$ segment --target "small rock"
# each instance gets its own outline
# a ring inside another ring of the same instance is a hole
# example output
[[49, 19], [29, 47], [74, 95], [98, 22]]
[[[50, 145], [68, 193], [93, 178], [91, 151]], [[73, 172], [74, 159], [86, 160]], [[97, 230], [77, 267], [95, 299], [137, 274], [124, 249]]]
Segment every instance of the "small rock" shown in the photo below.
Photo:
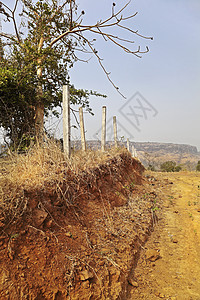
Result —
[[88, 270], [85, 270], [81, 272], [80, 275], [80, 280], [83, 281], [93, 278], [94, 276], [92, 272]]
[[139, 286], [138, 283], [131, 278], [129, 278], [128, 281], [128, 283], [134, 287], [138, 287]]
[[66, 236], [71, 238], [72, 237], [72, 233], [70, 232], [66, 232], [65, 234]]
[[46, 224], [47, 228], [50, 228], [53, 222], [53, 220], [51, 218]]
[[110, 249], [108, 248], [103, 248], [102, 247], [101, 252], [105, 253], [109, 253], [110, 251]]
[[196, 211], [199, 212], [200, 212], [200, 208]]
[[165, 298], [165, 295], [159, 292], [155, 292], [155, 295], [160, 298]]
[[174, 243], [178, 243], [178, 240], [176, 238], [172, 238], [172, 242]]
[[85, 280], [85, 282], [84, 280], [82, 284], [85, 289], [87, 289], [91, 286], [90, 285], [88, 280]]
[[160, 256], [160, 255], [158, 251], [153, 249], [150, 249], [146, 251], [145, 256], [146, 256], [146, 260], [148, 260], [152, 262], [154, 262], [161, 257]]
[[36, 226], [40, 226], [44, 221], [46, 218], [48, 214], [48, 213], [44, 211], [39, 209], [35, 209], [33, 212], [33, 219]]

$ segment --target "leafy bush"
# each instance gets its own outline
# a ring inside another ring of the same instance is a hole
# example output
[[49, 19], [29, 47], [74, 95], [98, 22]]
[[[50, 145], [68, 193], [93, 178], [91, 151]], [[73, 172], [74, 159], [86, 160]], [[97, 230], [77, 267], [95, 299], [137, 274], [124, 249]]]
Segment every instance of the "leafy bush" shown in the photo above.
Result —
[[196, 167], [196, 171], [200, 171], [200, 162], [199, 160]]
[[160, 167], [161, 171], [166, 172], [179, 172], [181, 170], [181, 166], [180, 165], [176, 165], [176, 162], [172, 161], [167, 161], [163, 163], [162, 163]]
[[179, 165], [177, 165], [174, 170], [176, 172], [178, 172], [183, 168]]
[[149, 164], [148, 168], [147, 169], [151, 171], [156, 171], [155, 167], [153, 166], [155, 165]]

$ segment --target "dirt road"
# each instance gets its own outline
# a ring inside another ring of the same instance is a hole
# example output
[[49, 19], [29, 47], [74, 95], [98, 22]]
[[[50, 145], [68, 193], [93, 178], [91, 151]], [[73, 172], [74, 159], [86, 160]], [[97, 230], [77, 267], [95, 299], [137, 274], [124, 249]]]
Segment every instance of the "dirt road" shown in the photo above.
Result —
[[157, 215], [159, 219], [158, 223], [155, 227], [154, 231], [142, 251], [141, 256], [134, 274], [134, 277], [136, 282], [135, 287], [131, 286], [128, 299], [132, 300], [135, 299], [139, 300], [142, 299], [151, 300], [158, 299], [181, 300], [200, 300], [200, 173], [165, 173], [154, 176], [171, 181], [171, 185], [163, 189], [161, 195], [163, 203], [162, 208], [162, 212], [158, 210]]

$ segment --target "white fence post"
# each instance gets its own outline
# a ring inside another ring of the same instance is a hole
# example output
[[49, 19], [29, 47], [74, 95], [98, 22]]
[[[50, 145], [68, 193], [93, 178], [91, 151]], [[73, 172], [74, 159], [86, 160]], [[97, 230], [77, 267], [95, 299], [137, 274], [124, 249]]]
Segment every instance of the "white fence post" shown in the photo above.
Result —
[[103, 152], [105, 151], [106, 139], [106, 106], [103, 106], [102, 109], [102, 129], [101, 144], [101, 151]]
[[135, 157], [135, 149], [133, 145], [132, 148], [132, 156]]
[[134, 158], [137, 158], [137, 152], [134, 146], [132, 146], [132, 154]]
[[114, 137], [115, 148], [117, 148], [118, 145], [117, 140], [117, 127], [116, 116], [113, 116], [113, 123]]
[[127, 138], [127, 149], [130, 153], [130, 145], [129, 138]]
[[85, 151], [86, 151], [86, 147], [85, 132], [84, 125], [83, 112], [83, 108], [81, 107], [80, 106], [79, 111], [80, 124], [81, 134], [81, 140], [82, 150]]
[[70, 97], [69, 86], [67, 85], [63, 85], [63, 146], [64, 152], [68, 158], [70, 158], [71, 152], [71, 141], [70, 122]]

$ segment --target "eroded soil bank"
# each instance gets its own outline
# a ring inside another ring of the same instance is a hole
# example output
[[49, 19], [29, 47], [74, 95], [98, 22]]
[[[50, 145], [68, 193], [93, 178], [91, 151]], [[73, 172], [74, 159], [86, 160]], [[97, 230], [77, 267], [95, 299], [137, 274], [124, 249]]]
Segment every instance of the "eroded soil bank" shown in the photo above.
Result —
[[[153, 300], [159, 299], [174, 300], [200, 300], [200, 204], [200, 174], [196, 172], [179, 173], [154, 173], [154, 176], [160, 180], [167, 179], [174, 184], [162, 188], [162, 199], [163, 203], [162, 208], [157, 213], [159, 220], [158, 224], [148, 241], [142, 249], [139, 261], [136, 268], [132, 271], [132, 275], [137, 283], [135, 287], [129, 285], [129, 294], [127, 299], [131, 300], [135, 299], [140, 300], [140, 299]], [[159, 187], [156, 192], [159, 193]]]
[[[52, 183], [39, 190], [25, 191], [20, 204], [22, 209], [9, 220], [4, 212], [1, 212], [0, 259], [0, 299], [8, 299], [12, 300], [21, 299], [82, 299], [125, 299], [127, 295], [127, 286], [134, 283], [130, 273], [132, 266], [136, 265], [141, 248], [145, 243], [156, 220], [155, 211], [159, 197], [154, 187], [163, 185], [150, 176], [142, 176], [144, 169], [140, 162], [132, 158], [130, 154], [125, 152], [109, 160], [104, 164], [77, 177], [68, 170], [65, 175], [67, 179], [61, 186], [56, 183]], [[57, 189], [51, 187], [57, 184]]]
[[119, 299], [154, 300], [162, 298], [167, 300], [200, 300], [200, 294], [200, 232], [199, 228], [200, 220], [200, 174], [195, 173], [144, 173], [144, 169], [140, 162], [132, 158], [129, 153], [125, 152], [113, 158], [108, 159], [105, 163], [78, 176], [69, 170], [63, 173], [67, 177], [62, 183], [56, 182], [48, 183], [41, 189], [24, 190], [24, 197], [20, 198], [21, 202], [17, 204], [18, 210], [9, 218], [4, 211], [0, 211], [0, 299], [11, 300], [22, 299], [35, 300], [46, 299], [89, 300], [101, 299], [112, 300]]

